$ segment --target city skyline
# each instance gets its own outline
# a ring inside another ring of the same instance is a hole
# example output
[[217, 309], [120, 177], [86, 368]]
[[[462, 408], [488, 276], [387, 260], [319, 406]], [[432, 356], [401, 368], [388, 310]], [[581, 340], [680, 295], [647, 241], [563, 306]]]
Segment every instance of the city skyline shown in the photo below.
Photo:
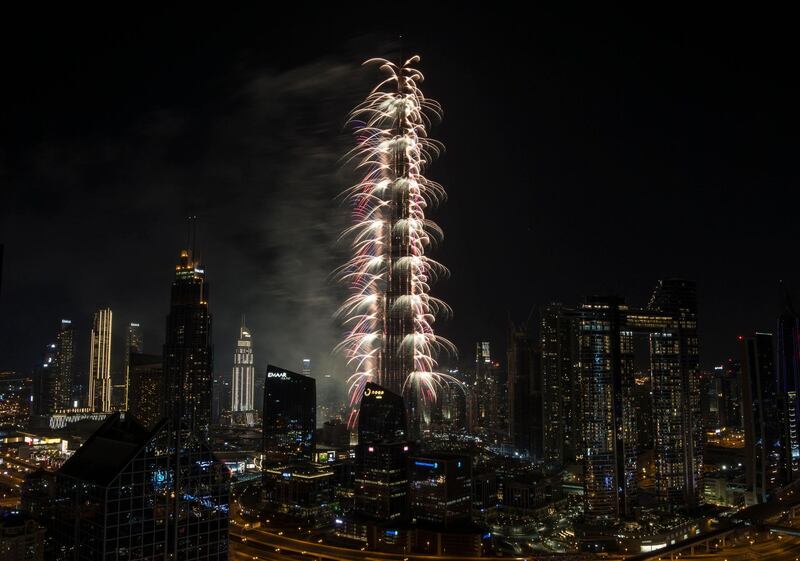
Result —
[[[682, 38], [673, 49], [668, 26], [652, 28], [652, 40], [631, 29], [624, 17], [605, 32], [583, 23], [561, 38], [541, 28], [530, 46], [511, 32], [509, 45], [472, 46], [469, 40], [481, 24], [468, 9], [462, 31], [444, 27], [438, 40], [428, 31], [443, 22], [441, 13], [405, 32], [404, 42], [423, 56], [430, 95], [445, 104], [447, 115], [436, 133], [449, 152], [432, 171], [434, 179], [452, 187], [446, 212], [435, 213], [447, 234], [436, 254], [460, 282], [442, 281], [436, 294], [454, 307], [454, 319], [437, 327], [468, 356], [476, 339], [502, 345], [507, 314], [522, 322], [533, 307], [556, 301], [571, 305], [595, 293], [616, 293], [644, 305], [652, 278], [675, 277], [698, 280], [703, 368], [722, 360], [730, 337], [753, 330], [774, 331], [782, 278], [797, 292], [800, 278], [779, 259], [789, 251], [788, 206], [772, 209], [769, 198], [751, 200], [746, 193], [757, 184], [781, 196], [795, 176], [780, 160], [790, 115], [786, 88], [770, 88], [770, 99], [756, 84], [781, 82], [782, 38], [776, 33], [750, 52], [719, 28], [719, 42], [708, 41], [701, 23], [686, 23]], [[269, 49], [285, 35], [248, 34], [247, 18], [233, 12], [220, 19], [221, 35], [207, 35], [195, 53], [159, 48], [171, 44], [167, 30], [156, 31], [150, 47], [166, 54], [179, 74], [170, 79], [160, 70], [139, 65], [126, 40], [112, 41], [108, 52], [120, 54], [120, 65], [106, 65], [91, 45], [109, 38], [98, 28], [70, 47], [86, 61], [76, 74], [82, 83], [110, 72], [102, 101], [83, 94], [60, 73], [33, 99], [12, 88], [3, 93], [8, 118], [1, 134], [6, 156], [4, 181], [13, 187], [0, 220], [0, 235], [5, 245], [4, 281], [0, 301], [0, 351], [14, 369], [25, 370], [50, 336], [46, 324], [65, 316], [84, 326], [99, 303], [108, 303], [122, 322], [141, 322], [146, 342], [163, 338], [163, 283], [173, 257], [169, 248], [183, 243], [185, 215], [198, 214], [199, 246], [217, 291], [217, 347], [236, 337], [240, 312], [248, 313], [259, 360], [295, 366], [301, 358], [312, 358], [316, 371], [344, 373], [329, 353], [342, 333], [332, 317], [341, 296], [326, 276], [341, 260], [343, 247], [319, 239], [333, 240], [347, 216], [334, 197], [347, 182], [336, 179], [337, 160], [350, 144], [343, 126], [346, 114], [370, 83], [370, 71], [356, 68], [367, 55], [396, 53], [397, 30], [378, 29], [372, 34], [345, 31], [331, 39], [308, 35], [308, 43], [278, 57]], [[50, 254], [50, 265], [68, 278], [38, 293], [42, 303], [22, 312], [33, 278], [46, 278], [37, 257], [66, 226], [72, 258]], [[592, 236], [592, 215], [571, 200], [595, 201], [610, 218], [608, 235], [627, 248], [620, 255], [590, 251], [582, 240]], [[684, 217], [686, 229], [671, 230], [681, 253], [653, 248], [634, 232], [642, 220], [663, 231], [675, 215]], [[123, 214], [92, 247], [78, 217], [89, 208], [98, 215]], [[508, 139], [508, 157], [515, 162], [521, 152], [534, 155], [534, 167], [503, 166], [504, 144], [472, 143], [467, 121], [485, 138]], [[505, 89], [474, 88], [477, 69], [495, 64], [510, 83]], [[34, 218], [35, 235], [26, 238], [11, 208], [34, 214], [46, 200], [48, 220]], [[732, 270], [739, 253], [761, 249], [765, 268]], [[260, 128], [277, 115], [295, 120], [275, 131], [278, 143], [265, 139]], [[652, 66], [635, 57], [611, 56], [636, 43]], [[222, 83], [196, 71], [209, 52], [208, 62]], [[18, 117], [28, 109], [47, 118], [33, 126]], [[232, 270], [258, 281], [241, 291]], [[510, 285], [502, 293], [492, 289], [499, 270]], [[230, 371], [232, 356], [218, 355], [217, 371]], [[130, 108], [129, 114], [107, 119], [116, 102]], [[109, 196], [91, 197], [98, 174]], [[141, 96], [145, 84], [159, 79], [163, 89]], [[499, 118], [503, 107], [526, 107], [512, 118]], [[686, 139], [682, 129], [697, 121], [699, 137]], [[307, 258], [297, 263], [290, 239], [303, 247]], [[475, 194], [490, 183], [497, 194], [478, 200]], [[513, 245], [528, 245], [529, 258], [518, 260]], [[472, 306], [471, 294], [484, 294], [487, 305]], [[28, 79], [28, 68], [11, 66], [11, 74]], [[675, 192], [654, 206], [648, 200], [662, 192]], [[514, 69], [528, 59], [534, 66], [524, 75]], [[722, 47], [733, 49], [742, 67], [733, 64]], [[317, 107], [313, 125], [299, 114]], [[90, 269], [76, 284], [77, 262]], [[472, 272], [473, 249], [485, 264]], [[137, 189], [142, 196], [131, 199], [117, 195]], [[285, 166], [265, 156], [284, 153]], [[246, 204], [261, 192], [268, 203]], [[30, 53], [37, 62], [46, 54], [42, 47]], [[594, 275], [582, 275], [578, 263], [591, 267]], [[286, 116], [282, 107], [298, 108], [297, 116]], [[72, 117], [58, 112], [67, 99]], [[211, 23], [198, 16], [198, 33]], [[639, 127], [645, 116], [654, 120], [652, 127]], [[284, 337], [287, 331], [302, 333], [299, 340]], [[22, 333], [37, 334], [37, 342], [21, 338]], [[204, 165], [193, 152], [210, 156]], [[39, 174], [46, 166], [56, 178]], [[241, 211], [243, 220], [226, 219]], [[298, 92], [297, 83], [313, 86]]]
[[0, 91], [0, 181], [10, 185], [0, 215], [0, 549], [23, 561], [123, 558], [134, 561], [308, 558], [343, 559], [627, 559], [766, 557], [790, 561], [800, 550], [800, 316], [793, 304], [800, 280], [794, 261], [795, 203], [784, 191], [799, 179], [792, 153], [794, 92], [788, 85], [790, 43], [769, 16], [726, 26], [740, 13], [696, 12], [643, 19], [629, 8], [517, 18], [493, 5], [438, 4], [414, 20], [341, 7], [274, 19], [266, 6], [205, 13], [168, 7], [154, 18], [138, 14], [105, 26], [74, 12], [20, 18], [10, 35], [10, 86]]

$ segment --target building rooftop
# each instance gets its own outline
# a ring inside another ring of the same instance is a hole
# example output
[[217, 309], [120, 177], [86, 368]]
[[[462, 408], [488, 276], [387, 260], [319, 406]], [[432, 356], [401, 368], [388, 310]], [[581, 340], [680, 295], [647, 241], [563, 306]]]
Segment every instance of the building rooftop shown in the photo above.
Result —
[[57, 473], [103, 486], [108, 485], [133, 457], [150, 439], [153, 434], [160, 429], [165, 420], [158, 424], [152, 431], [148, 431], [130, 413], [123, 416], [118, 412], [108, 418], [76, 453], [59, 469]]

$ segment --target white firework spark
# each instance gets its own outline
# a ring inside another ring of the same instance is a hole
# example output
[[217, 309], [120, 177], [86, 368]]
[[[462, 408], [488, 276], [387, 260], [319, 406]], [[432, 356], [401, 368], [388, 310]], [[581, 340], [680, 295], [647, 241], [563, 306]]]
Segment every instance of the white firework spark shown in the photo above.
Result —
[[452, 313], [448, 305], [430, 295], [430, 287], [437, 279], [449, 274], [447, 268], [426, 255], [427, 249], [443, 239], [442, 229], [425, 216], [425, 210], [445, 200], [446, 194], [442, 186], [424, 176], [426, 165], [443, 151], [443, 145], [427, 136], [432, 119], [440, 119], [443, 111], [438, 103], [425, 97], [418, 86], [424, 77], [414, 66], [420, 59], [415, 55], [400, 66], [385, 59], [371, 59], [364, 64], [377, 64], [386, 76], [351, 114], [349, 121], [356, 130], [356, 146], [346, 158], [364, 176], [343, 194], [352, 206], [353, 224], [341, 234], [351, 242], [352, 258], [337, 271], [338, 277], [350, 287], [351, 293], [338, 312], [349, 331], [337, 348], [344, 352], [353, 373], [348, 380], [352, 406], [356, 405], [366, 383], [371, 381], [414, 397], [424, 403], [436, 400], [437, 389], [449, 375], [437, 371], [437, 355], [442, 351], [456, 353], [453, 344], [433, 332], [436, 317]]

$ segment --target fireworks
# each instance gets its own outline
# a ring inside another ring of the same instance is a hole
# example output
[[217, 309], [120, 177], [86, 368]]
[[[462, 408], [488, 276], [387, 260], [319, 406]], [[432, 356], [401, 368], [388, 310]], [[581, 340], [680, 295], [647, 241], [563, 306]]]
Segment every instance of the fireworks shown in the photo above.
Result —
[[356, 131], [356, 147], [346, 156], [363, 178], [343, 193], [352, 207], [353, 224], [341, 235], [351, 242], [353, 257], [337, 271], [352, 293], [338, 311], [349, 331], [339, 346], [345, 353], [353, 373], [349, 380], [351, 404], [356, 406], [366, 382], [375, 382], [405, 396], [412, 405], [436, 400], [436, 389], [447, 375], [436, 372], [438, 352], [454, 352], [453, 344], [435, 334], [432, 327], [436, 317], [452, 313], [448, 305], [430, 295], [430, 287], [439, 278], [449, 273], [446, 268], [426, 255], [426, 250], [443, 239], [443, 231], [425, 216], [426, 209], [443, 201], [446, 196], [443, 186], [424, 177], [425, 166], [443, 150], [442, 145], [426, 136], [432, 120], [441, 118], [442, 111], [438, 102], [425, 98], [418, 86], [424, 77], [414, 66], [420, 59], [416, 55], [399, 66], [384, 59], [371, 59], [364, 64], [377, 64], [387, 76], [349, 116]]

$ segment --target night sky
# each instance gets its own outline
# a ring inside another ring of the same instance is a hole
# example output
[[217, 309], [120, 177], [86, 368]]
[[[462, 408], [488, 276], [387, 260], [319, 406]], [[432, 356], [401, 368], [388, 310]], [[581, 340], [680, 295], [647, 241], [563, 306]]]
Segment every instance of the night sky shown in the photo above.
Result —
[[347, 220], [347, 210], [335, 197], [354, 177], [339, 161], [352, 144], [345, 116], [379, 79], [376, 69], [359, 66], [368, 57], [420, 53], [425, 93], [444, 105], [445, 119], [431, 131], [448, 149], [428, 173], [448, 189], [450, 200], [431, 214], [445, 230], [445, 242], [434, 254], [453, 274], [433, 291], [452, 305], [455, 317], [436, 326], [469, 360], [476, 340], [489, 338], [503, 354], [508, 317], [523, 322], [535, 307], [554, 300], [572, 304], [593, 293], [624, 294], [632, 305], [644, 305], [657, 278], [680, 276], [698, 281], [702, 364], [708, 367], [735, 351], [735, 335], [773, 329], [780, 302], [779, 279], [798, 289], [798, 130], [797, 38], [788, 15], [717, 12], [636, 13], [623, 8], [594, 13], [522, 13], [519, 4], [502, 11], [496, 3], [468, 6], [439, 4], [430, 14], [409, 3], [382, 14], [373, 9], [320, 11], [310, 4], [293, 14], [264, 5], [261, 11], [198, 12], [194, 6], [122, 13], [69, 10], [4, 14], [0, 35], [3, 57], [0, 97], [0, 240], [5, 246], [0, 312], [0, 370], [31, 370], [63, 318], [72, 318], [79, 329], [78, 350], [87, 355], [91, 314], [100, 304], [113, 307], [119, 350], [124, 325], [133, 320], [144, 325], [146, 352], [160, 352], [174, 264], [186, 238], [185, 216], [198, 215], [198, 243], [210, 282], [217, 370], [228, 373], [242, 313], [254, 333], [258, 368], [270, 362], [298, 371], [302, 357], [311, 357], [317, 370], [342, 371], [331, 351], [342, 331], [331, 317], [343, 294], [329, 275], [344, 259], [346, 248], [335, 239]]

